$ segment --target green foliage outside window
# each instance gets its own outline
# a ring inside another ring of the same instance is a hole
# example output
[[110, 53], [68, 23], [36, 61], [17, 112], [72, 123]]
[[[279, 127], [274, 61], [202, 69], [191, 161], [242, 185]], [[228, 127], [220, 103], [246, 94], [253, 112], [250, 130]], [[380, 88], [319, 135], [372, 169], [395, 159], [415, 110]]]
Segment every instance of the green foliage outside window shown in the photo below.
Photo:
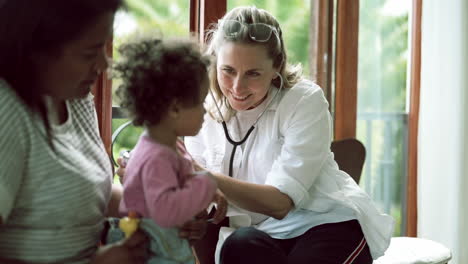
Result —
[[382, 210], [395, 218], [396, 224], [394, 235], [398, 236], [403, 234], [405, 226], [404, 222], [405, 214], [402, 204], [406, 203], [404, 196], [406, 175], [407, 149], [407, 114], [406, 110], [408, 50], [408, 32], [410, 1], [402, 0], [364, 0], [360, 2], [358, 77], [358, 111], [357, 138], [365, 144], [368, 154], [361, 181], [361, 185], [379, 206]]

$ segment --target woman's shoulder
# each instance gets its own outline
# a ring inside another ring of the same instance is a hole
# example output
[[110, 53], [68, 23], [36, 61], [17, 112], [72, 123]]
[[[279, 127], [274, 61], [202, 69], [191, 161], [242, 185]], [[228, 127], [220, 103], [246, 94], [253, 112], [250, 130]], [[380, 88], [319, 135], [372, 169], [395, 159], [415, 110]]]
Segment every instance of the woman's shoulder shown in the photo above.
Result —
[[4, 80], [0, 78], [0, 106], [5, 106], [5, 104], [20, 105], [21, 105], [21, 100], [15, 92], [8, 83]]
[[286, 106], [296, 105], [300, 102], [309, 103], [326, 102], [326, 99], [324, 95], [323, 91], [320, 86], [313, 82], [307, 79], [303, 79], [298, 82], [290, 88], [285, 90], [283, 97], [281, 101], [281, 105]]
[[2, 136], [0, 139], [0, 144], [4, 149], [13, 148], [19, 149], [26, 144], [31, 138], [31, 132], [36, 130], [36, 127], [34, 123], [34, 117], [31, 112], [12, 88], [4, 80], [0, 79], [0, 135]]
[[77, 99], [72, 99], [67, 101], [70, 107], [71, 114], [73, 117], [75, 125], [83, 128], [87, 131], [92, 130], [98, 131], [98, 120], [94, 100], [94, 96], [90, 93], [85, 97]]
[[310, 80], [306, 79], [302, 79], [294, 85], [288, 90], [292, 91], [294, 95], [295, 94], [299, 96], [307, 96], [315, 93], [319, 93], [323, 91], [322, 90], [321, 87], [314, 82]]
[[29, 115], [29, 112], [26, 106], [22, 100], [6, 81], [0, 78], [0, 119], [0, 123], [6, 119], [22, 119]]
[[90, 113], [94, 114], [95, 106], [94, 101], [94, 97], [92, 93], [89, 93], [88, 95], [82, 98], [68, 100], [69, 103], [74, 106], [78, 108], [79, 108], [80, 112]]

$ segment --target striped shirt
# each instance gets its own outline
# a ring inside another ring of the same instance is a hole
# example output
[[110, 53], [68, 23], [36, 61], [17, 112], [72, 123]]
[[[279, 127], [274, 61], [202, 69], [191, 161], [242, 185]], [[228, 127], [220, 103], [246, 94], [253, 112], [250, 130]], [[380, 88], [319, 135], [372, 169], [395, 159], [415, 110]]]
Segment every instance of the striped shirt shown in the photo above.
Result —
[[0, 227], [0, 256], [4, 258], [15, 259], [37, 263], [88, 263], [90, 257], [95, 251], [102, 230], [104, 217], [110, 197], [111, 185], [111, 166], [99, 134], [92, 95], [84, 99], [66, 101], [68, 116], [66, 123], [52, 126], [54, 151], [49, 145], [44, 127], [37, 114], [32, 114], [7, 84], [0, 79], [0, 215], [4, 223]]

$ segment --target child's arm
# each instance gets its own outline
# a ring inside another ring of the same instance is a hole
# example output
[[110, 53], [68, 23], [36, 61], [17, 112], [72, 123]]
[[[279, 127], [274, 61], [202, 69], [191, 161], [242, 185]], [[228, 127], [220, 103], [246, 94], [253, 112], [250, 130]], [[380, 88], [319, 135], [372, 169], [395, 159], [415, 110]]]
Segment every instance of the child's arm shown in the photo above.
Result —
[[145, 198], [151, 218], [159, 225], [163, 227], [177, 227], [181, 226], [207, 207], [213, 200], [217, 187], [216, 183], [209, 172], [205, 172], [197, 173], [190, 177], [181, 185], [176, 167], [177, 161], [171, 157], [159, 155], [150, 162], [146, 163], [141, 171]]

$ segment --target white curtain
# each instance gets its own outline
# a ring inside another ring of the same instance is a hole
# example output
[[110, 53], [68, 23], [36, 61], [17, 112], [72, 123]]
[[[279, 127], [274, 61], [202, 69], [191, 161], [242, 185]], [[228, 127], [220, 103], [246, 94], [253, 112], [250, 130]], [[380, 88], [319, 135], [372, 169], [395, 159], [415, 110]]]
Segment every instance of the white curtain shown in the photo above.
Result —
[[423, 0], [422, 27], [422, 60], [421, 79], [418, 162], [418, 236], [440, 242], [452, 250], [453, 258], [450, 264], [468, 264], [468, 0]]

